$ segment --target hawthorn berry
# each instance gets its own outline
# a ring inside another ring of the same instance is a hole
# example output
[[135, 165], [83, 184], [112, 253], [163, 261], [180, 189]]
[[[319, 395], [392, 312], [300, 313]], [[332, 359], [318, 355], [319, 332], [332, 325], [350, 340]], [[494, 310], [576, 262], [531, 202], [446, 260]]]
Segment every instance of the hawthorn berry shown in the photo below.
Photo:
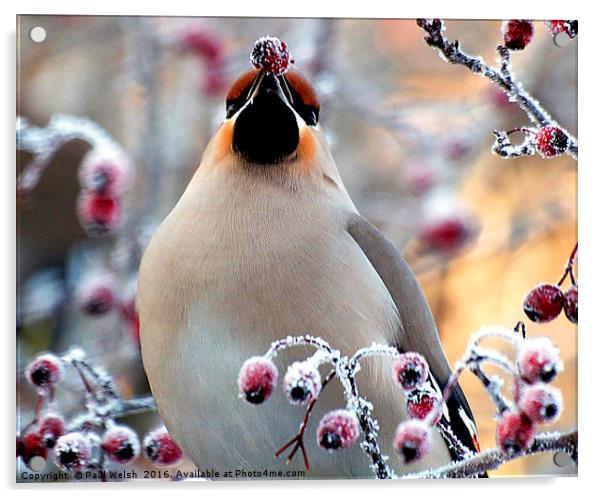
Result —
[[534, 322], [543, 323], [548, 322], [554, 319], [560, 314], [563, 309], [565, 299], [563, 291], [559, 286], [551, 284], [545, 284], [543, 283], [536, 286], [528, 292], [524, 299], [523, 305], [523, 309], [528, 318]]
[[407, 411], [412, 418], [423, 420], [428, 416], [432, 417], [429, 421], [432, 425], [436, 425], [440, 420], [442, 416], [442, 412], [440, 403], [441, 397], [436, 391], [429, 387], [423, 387], [416, 389], [406, 395]]
[[79, 177], [82, 188], [98, 194], [109, 196], [114, 196], [123, 194], [129, 187], [131, 183], [133, 168], [129, 159], [124, 152], [114, 148], [108, 147], [98, 147], [89, 151], [82, 161], [79, 171]]
[[545, 23], [548, 28], [552, 34], [557, 34], [562, 32], [566, 33], [571, 39], [576, 37], [578, 33], [578, 21], [574, 20], [550, 20]]
[[538, 130], [535, 136], [535, 143], [536, 149], [541, 156], [545, 158], [550, 158], [555, 157], [563, 153], [568, 149], [569, 143], [568, 137], [560, 128], [550, 125], [546, 125]]
[[31, 432], [22, 437], [21, 440], [20, 455], [26, 465], [29, 465], [29, 461], [34, 457], [38, 456], [46, 459], [47, 455], [47, 448], [43, 445], [42, 436], [37, 432]]
[[55, 446], [57, 439], [65, 433], [65, 421], [60, 415], [52, 413], [46, 413], [39, 422], [37, 432], [42, 437], [42, 444], [47, 448], [52, 448]]
[[470, 239], [474, 232], [474, 227], [472, 222], [469, 218], [455, 214], [450, 214], [445, 216], [439, 216], [425, 220], [419, 231], [418, 236], [419, 240], [429, 249], [434, 251], [447, 252], [456, 250], [460, 248]]
[[523, 50], [532, 40], [534, 33], [534, 25], [532, 21], [528, 20], [520, 20], [514, 19], [503, 22], [502, 29], [503, 39], [505, 47], [511, 50]]
[[45, 389], [54, 385], [61, 380], [63, 373], [62, 361], [56, 356], [47, 352], [47, 354], [43, 354], [34, 359], [27, 367], [25, 373], [26, 377], [31, 384], [41, 389]]
[[85, 279], [77, 291], [76, 300], [81, 310], [87, 314], [97, 316], [103, 315], [111, 311], [115, 305], [116, 297], [116, 284], [114, 278], [108, 274], [101, 274]]
[[303, 362], [295, 362], [289, 366], [283, 380], [283, 385], [285, 392], [291, 403], [300, 405], [306, 403], [311, 399], [317, 397], [321, 389], [321, 377], [317, 368], [309, 362], [305, 361]]
[[332, 451], [349, 448], [358, 440], [360, 431], [359, 423], [356, 416], [352, 411], [343, 409], [327, 412], [320, 421], [317, 430], [317, 444], [327, 451]]
[[143, 448], [144, 454], [148, 460], [156, 466], [160, 467], [164, 467], [176, 465], [183, 459], [183, 453], [181, 449], [169, 434], [165, 426], [160, 426], [146, 435], [143, 442]]
[[118, 197], [103, 194], [88, 190], [83, 190], [78, 198], [77, 207], [77, 211], [80, 222], [83, 227], [90, 235], [97, 236], [104, 236], [114, 231], [120, 224], [122, 216], [121, 203]]
[[416, 388], [425, 383], [428, 377], [429, 371], [429, 367], [424, 357], [418, 353], [414, 352], [409, 352], [398, 355], [395, 360], [393, 366], [393, 379], [405, 390], [411, 390]]
[[114, 462], [121, 464], [127, 464], [135, 460], [140, 455], [140, 442], [136, 433], [129, 427], [121, 425], [115, 425], [107, 430], [103, 436], [101, 446], [108, 458]]
[[54, 454], [56, 463], [58, 467], [65, 471], [78, 471], [84, 469], [92, 461], [92, 450], [89, 437], [85, 434], [81, 432], [73, 432], [63, 435], [58, 439], [54, 448]]
[[545, 384], [538, 383], [530, 386], [526, 386], [520, 397], [518, 405], [519, 409], [523, 413], [534, 423], [550, 423], [557, 419], [560, 415], [562, 410], [562, 395], [559, 389]]
[[573, 323], [578, 324], [578, 285], [573, 285], [564, 293], [564, 312], [567, 319]]
[[393, 445], [398, 454], [404, 459], [404, 463], [409, 464], [414, 463], [422, 459], [430, 451], [432, 443], [432, 436], [430, 428], [423, 420], [411, 419], [398, 424], [394, 438]]
[[212, 62], [219, 61], [224, 56], [223, 45], [215, 34], [204, 26], [191, 26], [184, 30], [181, 35], [181, 43], [183, 49], [200, 57], [206, 62]]
[[258, 39], [255, 43], [250, 56], [250, 60], [254, 67], [277, 76], [284, 74], [287, 70], [291, 61], [289, 52], [286, 43], [275, 37], [265, 36]]
[[533, 442], [535, 434], [535, 427], [532, 421], [522, 412], [508, 410], [502, 414], [498, 421], [496, 429], [496, 441], [499, 448], [504, 452], [510, 454], [520, 453], [528, 449]]
[[522, 380], [529, 384], [533, 384], [537, 382], [542, 382], [547, 383], [553, 380], [556, 376], [564, 368], [557, 349], [547, 337], [538, 337], [531, 339], [525, 340], [518, 351], [517, 358], [518, 369]]
[[238, 380], [239, 394], [252, 404], [258, 404], [262, 403], [271, 396], [276, 384], [278, 376], [278, 371], [274, 363], [270, 360], [264, 357], [257, 356], [248, 359], [243, 364], [239, 373]]

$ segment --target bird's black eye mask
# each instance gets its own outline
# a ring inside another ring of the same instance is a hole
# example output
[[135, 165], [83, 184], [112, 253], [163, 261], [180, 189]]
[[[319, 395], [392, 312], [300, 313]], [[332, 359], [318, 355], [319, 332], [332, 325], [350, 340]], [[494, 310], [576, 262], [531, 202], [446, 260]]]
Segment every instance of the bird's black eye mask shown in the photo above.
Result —
[[[317, 125], [319, 118], [319, 112], [320, 108], [316, 94], [311, 85], [301, 74], [295, 71], [290, 71], [278, 77], [281, 87], [288, 100], [291, 105], [308, 126], [313, 126]], [[245, 104], [250, 97], [254, 89], [254, 85], [256, 81], [257, 71], [251, 70], [246, 73], [237, 80], [232, 87], [226, 99], [226, 118], [228, 119], [235, 115]]]

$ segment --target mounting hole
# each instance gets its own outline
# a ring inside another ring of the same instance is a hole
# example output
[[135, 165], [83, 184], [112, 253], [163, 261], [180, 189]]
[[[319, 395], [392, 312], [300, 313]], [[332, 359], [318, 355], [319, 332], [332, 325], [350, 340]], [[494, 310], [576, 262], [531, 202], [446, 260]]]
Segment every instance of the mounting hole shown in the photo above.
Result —
[[563, 31], [555, 34], [553, 40], [556, 46], [563, 48], [564, 47], [568, 46], [571, 41], [571, 38], [568, 33], [567, 33]]
[[40, 26], [36, 26], [38, 27], [34, 27], [30, 30], [29, 35], [32, 41], [36, 43], [41, 43], [45, 40], [47, 35], [46, 30], [42, 27]]
[[566, 453], [562, 451], [559, 451], [554, 454], [553, 459], [554, 464], [559, 467], [565, 467], [569, 465], [571, 461], [570, 456]]
[[40, 472], [44, 469], [46, 465], [46, 461], [43, 457], [39, 456], [34, 456], [29, 460], [28, 465], [31, 469], [32, 470], [36, 472]]

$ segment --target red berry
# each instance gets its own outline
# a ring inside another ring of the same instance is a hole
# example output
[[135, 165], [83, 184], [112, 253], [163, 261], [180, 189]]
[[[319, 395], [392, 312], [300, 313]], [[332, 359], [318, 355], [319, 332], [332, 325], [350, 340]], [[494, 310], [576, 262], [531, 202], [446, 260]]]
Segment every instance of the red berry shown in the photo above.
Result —
[[549, 423], [554, 421], [560, 416], [562, 409], [562, 395], [559, 389], [545, 384], [535, 384], [530, 386], [526, 386], [520, 397], [518, 407], [533, 423]]
[[278, 372], [274, 363], [270, 360], [263, 357], [256, 356], [245, 361], [242, 366], [238, 378], [238, 384], [239, 392], [250, 404], [260, 404], [270, 397], [275, 387], [278, 376]]
[[530, 320], [540, 323], [548, 322], [554, 319], [559, 315], [563, 308], [565, 299], [563, 291], [559, 286], [551, 284], [539, 284], [527, 293], [524, 299], [523, 306], [523, 310]]
[[27, 367], [25, 373], [26, 377], [32, 385], [42, 389], [52, 386], [61, 380], [63, 372], [62, 364], [60, 359], [54, 355], [49, 353], [38, 356]]
[[545, 23], [548, 28], [552, 34], [557, 34], [562, 32], [566, 33], [571, 39], [577, 36], [578, 32], [578, 22], [575, 20], [550, 20]]
[[441, 406], [440, 404], [441, 398], [439, 394], [430, 387], [422, 387], [424, 388], [419, 388], [406, 395], [407, 411], [412, 418], [423, 420], [430, 416], [429, 420], [430, 424], [435, 425], [440, 421], [442, 414]]
[[572, 285], [567, 291], [564, 295], [564, 309], [565, 315], [570, 322], [577, 324], [578, 322], [578, 285]]
[[37, 432], [33, 432], [26, 435], [22, 438], [21, 456], [25, 464], [29, 465], [29, 461], [34, 457], [38, 456], [46, 459], [47, 455], [47, 448], [43, 444], [42, 440], [42, 436]]
[[519, 20], [513, 19], [503, 23], [502, 30], [505, 47], [511, 50], [523, 50], [532, 40], [534, 33], [534, 26], [532, 21], [528, 20]]
[[114, 231], [118, 226], [121, 221], [121, 205], [118, 198], [101, 194], [87, 190], [83, 190], [78, 199], [77, 209], [80, 223], [89, 234], [95, 236], [101, 236], [106, 235]]
[[120, 464], [127, 464], [135, 460], [140, 453], [140, 442], [138, 436], [133, 430], [126, 426], [118, 425], [120, 426], [114, 426], [108, 429], [103, 436], [101, 446], [106, 453], [108, 458], [113, 461]]
[[321, 389], [321, 377], [317, 368], [309, 362], [294, 362], [287, 370], [283, 380], [283, 385], [285, 392], [291, 403], [300, 405], [306, 403], [311, 399], [317, 397]]
[[65, 421], [59, 414], [48, 413], [39, 421], [37, 433], [42, 437], [42, 444], [49, 449], [54, 447], [58, 438], [65, 433]]
[[84, 313], [97, 316], [106, 314], [112, 310], [115, 304], [116, 285], [115, 280], [110, 274], [102, 274], [86, 278], [84, 280], [77, 291], [76, 300], [80, 308]]
[[429, 374], [429, 367], [423, 356], [418, 353], [412, 352], [401, 354], [395, 359], [393, 366], [393, 379], [405, 390], [412, 390], [425, 383]]
[[213, 62], [223, 57], [223, 45], [215, 34], [203, 26], [190, 26], [181, 34], [181, 42], [184, 49], [197, 55], [203, 58], [205, 62]]
[[548, 338], [542, 337], [526, 340], [521, 346], [517, 356], [517, 364], [521, 377], [526, 383], [531, 384], [538, 382], [551, 382], [563, 368], [558, 349], [552, 344]]
[[143, 445], [144, 449], [144, 453], [148, 460], [156, 466], [160, 467], [164, 467], [176, 465], [182, 460], [183, 456], [182, 450], [172, 438], [165, 427], [161, 426], [149, 433], [144, 439]]
[[93, 149], [86, 154], [81, 164], [79, 172], [80, 182], [83, 188], [97, 193], [109, 196], [122, 194], [131, 184], [133, 168], [129, 159], [123, 152], [114, 148], [106, 147], [99, 147]]
[[359, 437], [360, 430], [357, 418], [353, 412], [348, 410], [339, 409], [326, 413], [320, 421], [317, 431], [317, 441], [319, 446], [328, 451], [332, 451], [340, 449], [346, 449], [352, 446], [356, 442]]
[[533, 442], [535, 434], [535, 428], [533, 423], [525, 414], [515, 411], [505, 411], [498, 421], [496, 432], [496, 443], [503, 452], [511, 454], [522, 452], [528, 449]]
[[446, 252], [456, 250], [460, 248], [470, 239], [474, 232], [473, 226], [470, 220], [461, 216], [451, 214], [447, 216], [443, 216], [427, 220], [421, 228], [418, 235], [419, 239], [428, 249], [437, 251]]
[[92, 448], [88, 436], [81, 432], [72, 432], [62, 436], [58, 439], [54, 448], [55, 461], [58, 467], [65, 471], [79, 471], [85, 468], [92, 460]]
[[394, 436], [393, 445], [398, 454], [403, 458], [406, 464], [414, 463], [420, 460], [429, 453], [432, 443], [432, 437], [430, 427], [424, 421], [412, 419], [400, 423]]
[[551, 125], [547, 125], [538, 130], [535, 136], [535, 145], [537, 150], [542, 157], [547, 158], [555, 157], [563, 153], [567, 150], [569, 143], [567, 135], [559, 128]]
[[286, 43], [275, 37], [264, 36], [256, 41], [252, 50], [250, 57], [251, 63], [258, 69], [271, 73], [276, 76], [281, 75], [286, 72], [291, 61], [289, 52]]

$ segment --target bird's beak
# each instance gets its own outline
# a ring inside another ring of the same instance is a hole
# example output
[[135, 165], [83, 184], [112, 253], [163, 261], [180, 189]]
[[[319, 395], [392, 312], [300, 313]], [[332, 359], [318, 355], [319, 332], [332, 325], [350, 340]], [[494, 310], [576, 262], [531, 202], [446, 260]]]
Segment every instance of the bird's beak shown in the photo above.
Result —
[[293, 99], [285, 79], [283, 76], [276, 76], [271, 73], [259, 70], [253, 81], [248, 93], [247, 102], [251, 101], [259, 95], [272, 93], [276, 95], [289, 107], [294, 111], [292, 104]]

